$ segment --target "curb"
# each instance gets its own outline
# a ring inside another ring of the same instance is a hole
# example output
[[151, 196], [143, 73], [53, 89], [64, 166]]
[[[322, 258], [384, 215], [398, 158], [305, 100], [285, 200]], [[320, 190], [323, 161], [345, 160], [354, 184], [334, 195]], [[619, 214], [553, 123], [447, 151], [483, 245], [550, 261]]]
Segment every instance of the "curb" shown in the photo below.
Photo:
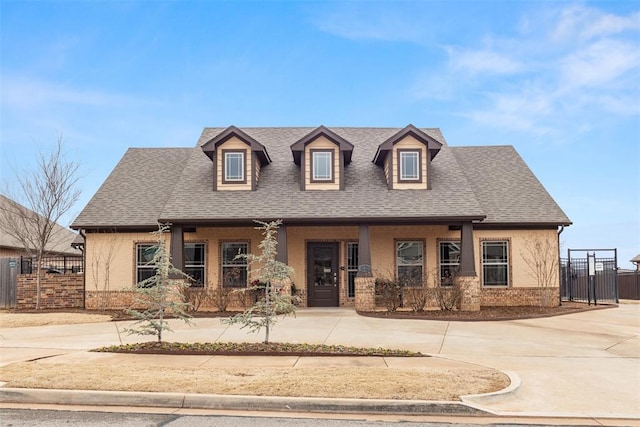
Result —
[[464, 415], [468, 416], [491, 415], [491, 413], [463, 402], [451, 401], [427, 401], [371, 399], [302, 398], [298, 397], [254, 396], [198, 394], [106, 391], [91, 391], [39, 389], [0, 388], [0, 403], [43, 404], [103, 406], [121, 406], [154, 407], [189, 409], [244, 410], [292, 412], [380, 413], [405, 415], [410, 414], [433, 415]]
[[483, 403], [492, 403], [501, 400], [511, 393], [515, 393], [520, 387], [522, 382], [520, 377], [515, 371], [500, 371], [509, 377], [510, 383], [508, 387], [494, 392], [479, 394], [464, 395], [460, 396], [462, 402], [468, 405], [476, 408], [487, 413], [498, 415], [498, 413], [480, 406]]

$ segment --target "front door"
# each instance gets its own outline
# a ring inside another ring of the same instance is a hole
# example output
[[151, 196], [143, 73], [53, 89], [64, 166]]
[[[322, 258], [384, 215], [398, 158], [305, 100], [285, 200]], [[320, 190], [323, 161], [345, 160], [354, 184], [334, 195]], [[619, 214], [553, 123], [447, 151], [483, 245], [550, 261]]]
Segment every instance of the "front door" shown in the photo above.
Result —
[[338, 243], [325, 243], [316, 242], [307, 244], [307, 254], [308, 258], [307, 275], [308, 307], [334, 307], [338, 306], [338, 279], [339, 275], [338, 266]]

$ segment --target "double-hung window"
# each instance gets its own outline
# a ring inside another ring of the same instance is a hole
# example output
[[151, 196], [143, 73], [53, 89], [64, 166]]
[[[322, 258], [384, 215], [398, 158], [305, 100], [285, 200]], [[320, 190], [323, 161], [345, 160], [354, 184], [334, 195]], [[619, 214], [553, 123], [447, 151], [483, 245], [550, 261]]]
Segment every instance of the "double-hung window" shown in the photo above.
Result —
[[333, 150], [311, 150], [311, 181], [326, 181], [333, 182]]
[[452, 286], [455, 276], [459, 269], [460, 259], [460, 241], [443, 241], [439, 243], [439, 249], [440, 255], [439, 259], [440, 281], [441, 286]]
[[196, 287], [203, 287], [205, 282], [205, 243], [185, 243], [184, 247], [185, 259], [184, 273], [191, 277], [191, 286]]
[[154, 256], [156, 252], [156, 244], [136, 244], [136, 283], [139, 284], [145, 280], [155, 275], [155, 267], [153, 261]]
[[509, 254], [508, 241], [482, 241], [482, 272], [483, 286], [496, 286], [507, 287], [509, 284]]
[[246, 182], [245, 173], [245, 151], [239, 151], [223, 150], [224, 166], [224, 182], [233, 183], [242, 183]]
[[242, 288], [247, 286], [248, 280], [248, 263], [246, 257], [238, 257], [238, 255], [248, 255], [248, 242], [223, 242], [221, 248], [222, 282], [222, 286], [228, 288]]
[[399, 181], [421, 181], [420, 166], [420, 150], [398, 150], [399, 158]]
[[423, 241], [396, 241], [396, 251], [397, 255], [396, 262], [396, 276], [399, 282], [404, 286], [423, 286]]

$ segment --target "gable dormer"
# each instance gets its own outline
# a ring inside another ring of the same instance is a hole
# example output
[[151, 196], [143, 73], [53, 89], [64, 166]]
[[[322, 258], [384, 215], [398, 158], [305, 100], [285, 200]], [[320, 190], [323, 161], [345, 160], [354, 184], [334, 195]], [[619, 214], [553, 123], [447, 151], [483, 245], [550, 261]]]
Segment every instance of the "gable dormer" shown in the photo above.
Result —
[[215, 137], [202, 145], [202, 151], [213, 161], [213, 185], [214, 191], [235, 190], [252, 190], [256, 189], [261, 168], [272, 162], [264, 146], [235, 126], [230, 126]]
[[443, 145], [421, 130], [410, 124], [379, 145], [373, 161], [376, 165], [383, 167], [387, 183], [389, 189], [431, 189], [430, 179], [431, 163]]
[[301, 167], [301, 190], [343, 190], [345, 185], [344, 174], [344, 167], [350, 163], [354, 146], [349, 142], [324, 126], [320, 126], [290, 146], [295, 164]]

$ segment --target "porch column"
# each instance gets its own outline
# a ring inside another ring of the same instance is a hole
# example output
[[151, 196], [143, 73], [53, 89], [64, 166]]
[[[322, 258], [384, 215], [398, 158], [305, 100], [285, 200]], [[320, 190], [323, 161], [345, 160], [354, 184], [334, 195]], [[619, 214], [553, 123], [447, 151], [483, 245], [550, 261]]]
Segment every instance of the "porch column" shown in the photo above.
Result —
[[474, 253], [473, 230], [472, 222], [463, 222], [461, 229], [461, 246], [460, 265], [459, 276], [477, 276], [475, 268]]
[[461, 242], [460, 269], [456, 281], [462, 292], [460, 307], [461, 311], [479, 311], [481, 306], [481, 293], [480, 280], [476, 273], [475, 266], [474, 253], [473, 227], [471, 222], [463, 222], [461, 229]]
[[369, 230], [368, 225], [362, 223], [359, 227], [358, 256], [358, 270], [357, 277], [372, 277], [371, 257], [370, 252], [370, 241]]
[[182, 271], [184, 270], [184, 231], [182, 225], [174, 224], [171, 228], [170, 251], [171, 261], [174, 267]]
[[281, 225], [277, 230], [276, 241], [277, 239], [277, 251], [276, 260], [285, 264], [288, 264], [287, 241], [287, 226]]

